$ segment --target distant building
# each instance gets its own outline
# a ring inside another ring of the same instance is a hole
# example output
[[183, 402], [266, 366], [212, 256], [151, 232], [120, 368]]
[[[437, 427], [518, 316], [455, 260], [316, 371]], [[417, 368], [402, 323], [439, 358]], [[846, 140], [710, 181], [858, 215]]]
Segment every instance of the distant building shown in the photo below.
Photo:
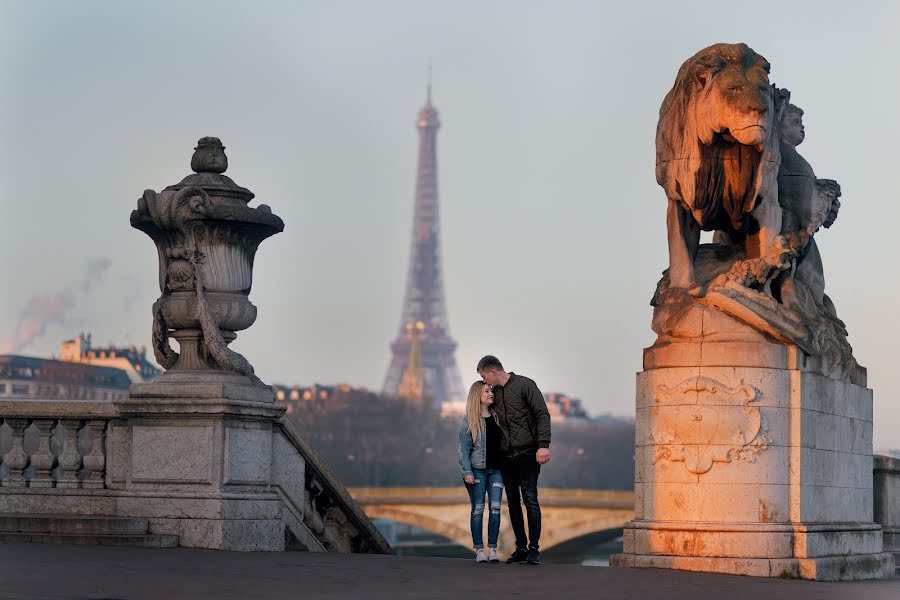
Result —
[[92, 348], [90, 334], [79, 334], [76, 338], [62, 342], [59, 359], [53, 359], [8, 354], [0, 356], [0, 399], [88, 400], [95, 401], [111, 401], [126, 398], [131, 383], [153, 381], [162, 371], [147, 359], [145, 347], [114, 347]]
[[590, 419], [586, 411], [583, 407], [581, 400], [562, 393], [552, 392], [543, 394], [552, 420], [556, 422], [577, 421], [589, 422]]
[[111, 347], [93, 348], [91, 341], [91, 335], [82, 333], [73, 339], [62, 342], [60, 349], [60, 361], [111, 367], [125, 371], [130, 381], [136, 383], [152, 381], [163, 372], [146, 358], [146, 347], [142, 346], [138, 350], [135, 346], [125, 347]]
[[0, 355], [0, 400], [22, 399], [111, 401], [126, 398], [131, 381], [125, 371], [116, 368], [49, 359], [16, 355]]
[[[580, 423], [587, 424], [596, 421], [589, 416], [583, 406], [581, 400], [561, 393], [553, 392], [543, 394], [552, 422], [574, 424]], [[441, 404], [441, 416], [446, 417], [458, 417], [464, 415], [466, 410], [466, 400], [448, 401]]]
[[353, 388], [347, 384], [340, 384], [328, 386], [316, 384], [307, 387], [301, 386], [276, 385], [271, 386], [275, 389], [276, 402], [286, 404], [286, 414], [292, 414], [301, 403], [307, 403], [323, 409], [337, 409], [346, 405], [349, 395], [356, 391], [368, 393], [366, 388]]

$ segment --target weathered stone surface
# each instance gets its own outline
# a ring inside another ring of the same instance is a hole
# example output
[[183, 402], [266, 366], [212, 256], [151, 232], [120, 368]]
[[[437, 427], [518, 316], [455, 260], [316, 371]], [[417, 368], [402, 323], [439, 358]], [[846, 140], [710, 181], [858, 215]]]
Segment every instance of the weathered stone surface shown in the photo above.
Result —
[[[839, 207], [840, 185], [817, 177], [796, 148], [803, 141], [802, 110], [789, 103], [790, 92], [768, 84], [769, 63], [744, 44], [715, 44], [685, 61], [661, 107], [657, 135], [657, 181], [666, 191], [669, 263], [651, 301], [656, 342], [643, 352], [644, 371], [637, 376], [635, 451], [635, 520], [625, 529], [625, 551], [617, 564], [829, 579], [878, 577], [887, 572], [878, 525], [872, 522], [872, 393], [865, 388], [866, 372], [853, 358], [846, 331], [825, 291], [824, 273], [814, 234], [834, 224]], [[700, 244], [700, 230], [715, 231], [712, 244]]]
[[[160, 297], [154, 305], [153, 347], [157, 362], [167, 370], [158, 378], [161, 383], [203, 382], [214, 376], [231, 375], [233, 381], [264, 387], [246, 358], [227, 347], [237, 332], [250, 327], [256, 319], [256, 308], [248, 299], [252, 283], [252, 265], [257, 248], [263, 240], [283, 230], [284, 224], [265, 204], [253, 209], [247, 204], [255, 195], [222, 174], [227, 167], [224, 147], [218, 138], [206, 137], [199, 141], [190, 165], [196, 173], [158, 193], [146, 190], [131, 215], [131, 224], [152, 238], [158, 249]], [[169, 336], [179, 341], [180, 354], [168, 345]]]
[[188, 398], [197, 399], [215, 399], [227, 398], [233, 401], [249, 401], [270, 403], [274, 402], [274, 391], [270, 387], [253, 386], [230, 382], [215, 381], [219, 378], [218, 374], [201, 376], [193, 373], [190, 381], [176, 383], [170, 382], [136, 383], [129, 388], [129, 399], [134, 402], [144, 398], [155, 399], [165, 398], [178, 399]]
[[[272, 455], [271, 476], [272, 484], [281, 489], [286, 497], [292, 499], [305, 499], [305, 463], [296, 447], [292, 444], [288, 438], [277, 430], [272, 441]], [[292, 502], [292, 509], [297, 513], [297, 517], [302, 520], [303, 514], [303, 503], [296, 504]], [[298, 468], [298, 464], [303, 466]]]
[[[746, 366], [738, 362], [744, 351], [729, 352], [725, 342], [715, 342], [735, 362], [728, 366], [683, 366], [644, 370], [637, 378], [635, 460], [636, 520], [625, 536], [625, 553], [618, 564], [695, 569], [766, 575], [777, 567], [777, 576], [786, 568], [795, 576], [838, 579], [876, 577], [886, 569], [879, 526], [872, 521], [871, 391], [849, 382], [798, 369], [763, 367], [750, 357]], [[850, 562], [839, 560], [848, 555], [856, 555]]]
[[36, 516], [51, 514], [82, 515], [105, 515], [112, 516], [116, 515], [116, 498], [109, 492], [90, 490], [48, 488], [30, 489], [14, 489], [0, 488], [0, 513], [24, 515], [28, 514]]
[[874, 507], [874, 521], [882, 526], [884, 533], [884, 551], [895, 553], [895, 557], [900, 558], [900, 459], [886, 456], [874, 456], [874, 481], [873, 485]]
[[268, 485], [270, 478], [270, 467], [272, 463], [272, 449], [273, 437], [271, 427], [266, 425], [261, 428], [253, 427], [247, 423], [225, 427], [225, 463], [226, 469], [224, 483], [229, 484], [259, 484]]
[[161, 483], [196, 483], [213, 484], [214, 427], [210, 426], [197, 427], [193, 426], [133, 426], [131, 430], [131, 481], [136, 482]]
[[[283, 550], [287, 539], [292, 549], [368, 552], [392, 552], [388, 544], [313, 451], [290, 425], [282, 422], [284, 408], [244, 399], [193, 397], [195, 385], [186, 383], [179, 398], [171, 385], [162, 398], [148, 396], [104, 405], [97, 416], [72, 410], [67, 403], [46, 402], [16, 403], [11, 410], [22, 423], [39, 422], [43, 427], [30, 429], [36, 439], [22, 443], [20, 462], [53, 450], [46, 439], [58, 407], [66, 417], [58, 433], [63, 442], [53, 453], [70, 453], [72, 474], [84, 460], [83, 476], [72, 477], [69, 487], [30, 486], [27, 478], [19, 488], [0, 484], [0, 512], [27, 519], [44, 519], [48, 531], [4, 532], [47, 543], [69, 542], [167, 544], [183, 537], [184, 545], [227, 550]], [[107, 532], [97, 529], [98, 517], [142, 522], [145, 532]], [[106, 445], [95, 442], [106, 426]], [[99, 486], [89, 487], [96, 471]], [[81, 403], [81, 410], [90, 412], [91, 407]]]
[[[710, 342], [727, 342], [740, 365], [785, 368], [773, 348], [795, 346], [811, 357], [809, 367], [819, 373], [865, 385], [865, 371], [854, 360], [845, 327], [825, 291], [824, 270], [814, 235], [823, 227], [832, 227], [840, 207], [841, 186], [833, 180], [819, 179], [796, 148], [806, 136], [802, 123], [803, 111], [790, 103], [790, 91], [768, 84], [769, 62], [744, 44], [716, 44], [698, 52], [681, 66], [672, 89], [662, 101], [656, 139], [656, 179], [666, 192], [669, 262], [651, 303], [655, 307], [652, 326], [661, 338], [645, 358], [645, 369], [679, 365], [681, 361], [710, 366], [731, 365], [733, 359], [717, 351], [706, 353]], [[700, 244], [700, 230], [716, 231], [712, 244]]]
[[892, 555], [885, 553], [875, 554], [803, 559], [789, 558], [776, 559], [770, 558], [698, 557], [689, 556], [637, 555], [624, 554], [615, 556], [610, 559], [610, 566], [646, 568], [661, 568], [763, 577], [769, 577], [814, 579], [821, 581], [846, 581], [887, 578], [892, 576], [894, 571], [894, 563]]
[[[729, 352], [726, 342], [715, 342], [735, 362], [728, 366], [683, 366], [645, 370], [637, 376], [635, 459], [637, 529], [626, 536], [625, 556], [683, 556], [705, 560], [690, 562], [693, 568], [711, 564], [706, 559], [723, 559], [729, 565], [721, 572], [764, 573], [771, 565], [755, 562], [748, 566], [744, 558], [791, 559], [785, 568], [822, 577], [839, 577], [823, 565], [839, 564], [832, 559], [849, 554], [869, 556], [878, 570], [881, 566], [881, 531], [872, 521], [871, 391], [854, 384], [798, 369], [761, 367], [750, 357], [746, 366], [738, 362], [744, 351]], [[653, 558], [653, 566], [688, 564], [675, 560]], [[799, 558], [825, 559], [820, 566], [795, 561]], [[849, 571], [858, 574], [867, 561], [859, 559]]]

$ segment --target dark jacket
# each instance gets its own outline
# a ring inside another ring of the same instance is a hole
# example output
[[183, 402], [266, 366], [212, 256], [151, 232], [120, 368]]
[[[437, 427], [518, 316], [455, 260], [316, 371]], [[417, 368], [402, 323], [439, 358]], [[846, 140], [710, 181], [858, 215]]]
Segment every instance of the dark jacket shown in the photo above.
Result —
[[510, 372], [510, 377], [505, 386], [494, 386], [494, 410], [502, 431], [501, 450], [506, 457], [511, 458], [529, 452], [536, 452], [538, 448], [548, 448], [551, 441], [551, 419], [543, 396], [533, 380]]

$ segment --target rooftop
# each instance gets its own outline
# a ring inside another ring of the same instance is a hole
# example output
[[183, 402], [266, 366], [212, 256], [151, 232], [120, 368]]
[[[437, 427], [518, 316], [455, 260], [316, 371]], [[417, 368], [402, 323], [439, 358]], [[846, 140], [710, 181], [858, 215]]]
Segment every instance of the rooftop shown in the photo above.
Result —
[[11, 380], [21, 380], [63, 384], [72, 383], [127, 390], [131, 382], [124, 371], [110, 367], [18, 355], [0, 355], [0, 378]]

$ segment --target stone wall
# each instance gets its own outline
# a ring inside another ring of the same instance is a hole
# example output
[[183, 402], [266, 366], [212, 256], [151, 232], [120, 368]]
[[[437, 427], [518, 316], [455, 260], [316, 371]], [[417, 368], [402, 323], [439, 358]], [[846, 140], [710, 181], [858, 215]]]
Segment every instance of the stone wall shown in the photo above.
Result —
[[[302, 436], [282, 416], [283, 410], [270, 404], [214, 398], [141, 398], [138, 389], [135, 398], [119, 403], [0, 401], [0, 514], [33, 517], [40, 520], [67, 522], [85, 516], [85, 525], [101, 517], [145, 520], [149, 534], [176, 537], [179, 546], [244, 551], [275, 551], [297, 549], [313, 551], [392, 553], [389, 545]], [[148, 383], [150, 392], [160, 390]]]
[[900, 560], [900, 458], [877, 455], [874, 458], [873, 472], [874, 494], [874, 520], [882, 526], [885, 552], [891, 552]]

